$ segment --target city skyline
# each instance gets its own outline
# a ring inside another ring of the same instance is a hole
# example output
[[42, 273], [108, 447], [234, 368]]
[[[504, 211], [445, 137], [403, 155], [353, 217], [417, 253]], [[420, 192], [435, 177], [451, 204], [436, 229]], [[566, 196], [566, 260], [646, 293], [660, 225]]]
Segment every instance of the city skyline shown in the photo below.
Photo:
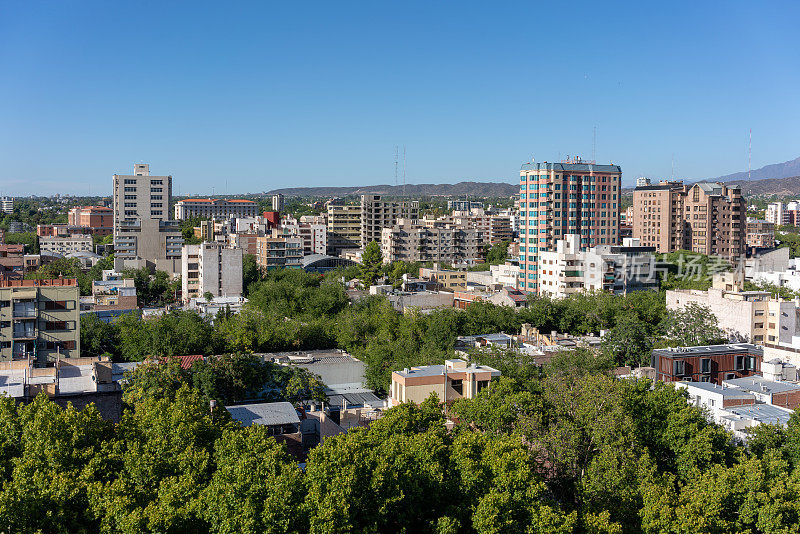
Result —
[[0, 61], [7, 78], [0, 90], [0, 109], [6, 126], [0, 134], [0, 194], [110, 194], [112, 174], [126, 172], [132, 162], [149, 163], [159, 174], [175, 176], [176, 193], [237, 194], [303, 185], [313, 186], [394, 184], [396, 146], [399, 153], [399, 181], [413, 184], [470, 181], [517, 182], [520, 165], [532, 159], [555, 162], [569, 155], [622, 166], [624, 186], [631, 186], [637, 177], [670, 178], [700, 180], [748, 169], [748, 131], [753, 130], [752, 168], [797, 158], [798, 135], [792, 126], [800, 117], [800, 103], [795, 93], [800, 74], [785, 67], [795, 63], [800, 42], [791, 25], [800, 8], [789, 2], [755, 6], [735, 1], [721, 8], [701, 5], [663, 6], [577, 4], [569, 11], [548, 6], [460, 4], [460, 9], [411, 3], [400, 9], [380, 5], [361, 10], [319, 5], [302, 13], [288, 6], [240, 5], [232, 9], [199, 3], [190, 12], [178, 5], [110, 6], [94, 2], [71, 6], [29, 3], [8, 6], [0, 26]]

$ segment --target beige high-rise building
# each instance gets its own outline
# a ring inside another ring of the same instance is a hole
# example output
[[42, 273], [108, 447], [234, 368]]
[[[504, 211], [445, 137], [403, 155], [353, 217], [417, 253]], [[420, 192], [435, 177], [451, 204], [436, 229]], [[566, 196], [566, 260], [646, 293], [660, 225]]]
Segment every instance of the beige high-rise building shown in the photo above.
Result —
[[419, 201], [403, 201], [397, 202], [381, 200], [381, 195], [361, 195], [361, 248], [373, 241], [381, 242], [382, 229], [395, 225], [399, 219], [417, 219], [419, 215]]
[[653, 246], [660, 253], [688, 250], [708, 255], [715, 255], [735, 260], [746, 252], [745, 204], [738, 186], [729, 187], [718, 183], [699, 183], [685, 186], [682, 182], [663, 181], [658, 185], [652, 185], [635, 188], [633, 198], [633, 237], [639, 239], [643, 246]]
[[80, 358], [80, 320], [79, 291], [76, 279], [44, 279], [42, 280], [12, 280], [0, 281], [0, 361], [30, 359], [41, 365], [54, 361], [58, 358]]
[[150, 176], [149, 164], [134, 164], [134, 175], [113, 175], [114, 228], [115, 266], [120, 269], [129, 266], [135, 267], [140, 263], [150, 264], [157, 268], [175, 274], [180, 274], [181, 249], [183, 242], [179, 222], [170, 220], [170, 207], [172, 184], [172, 176]]
[[327, 208], [327, 246], [328, 254], [335, 255], [339, 255], [343, 250], [360, 248], [361, 242], [361, 205], [348, 205], [336, 204], [330, 203]]

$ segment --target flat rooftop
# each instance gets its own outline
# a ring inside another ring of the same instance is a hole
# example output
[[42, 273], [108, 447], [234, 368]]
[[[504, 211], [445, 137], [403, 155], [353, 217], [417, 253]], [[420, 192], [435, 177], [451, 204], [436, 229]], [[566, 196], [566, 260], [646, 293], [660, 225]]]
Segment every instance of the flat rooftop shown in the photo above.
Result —
[[734, 344], [715, 345], [707, 346], [681, 347], [658, 349], [652, 351], [653, 355], [669, 357], [679, 357], [708, 355], [737, 353], [763, 355], [763, 349], [759, 346], [746, 343], [738, 343]]
[[800, 385], [790, 382], [780, 382], [768, 380], [761, 376], [752, 376], [750, 377], [726, 380], [723, 381], [723, 385], [747, 391], [762, 393], [767, 393], [774, 394], [800, 390]]
[[465, 368], [447, 368], [443, 365], [434, 365], [418, 367], [414, 367], [407, 370], [394, 371], [394, 374], [405, 377], [441, 376], [445, 374], [445, 368], [448, 374], [472, 373], [481, 372], [488, 372], [493, 376], [500, 376], [501, 372], [499, 370], [486, 366], [476, 364], [472, 364]]
[[768, 404], [754, 404], [754, 405], [735, 407], [727, 410], [740, 416], [752, 419], [761, 423], [777, 425], [786, 425], [792, 415], [792, 411]]
[[755, 401], [755, 397], [743, 390], [731, 387], [724, 387], [708, 382], [691, 382], [681, 381], [677, 384], [684, 386], [688, 389], [694, 389], [712, 393], [718, 394], [727, 399], [750, 399]]

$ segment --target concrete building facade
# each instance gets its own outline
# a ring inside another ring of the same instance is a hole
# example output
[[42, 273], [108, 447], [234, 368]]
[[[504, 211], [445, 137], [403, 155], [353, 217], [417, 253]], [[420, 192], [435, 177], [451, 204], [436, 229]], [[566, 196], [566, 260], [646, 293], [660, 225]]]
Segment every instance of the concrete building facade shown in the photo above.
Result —
[[381, 242], [382, 229], [394, 226], [401, 219], [417, 219], [419, 215], [419, 201], [383, 201], [380, 195], [361, 195], [361, 237], [360, 246], [364, 247], [372, 241]]
[[520, 275], [519, 288], [528, 291], [537, 292], [540, 286], [538, 279], [540, 253], [556, 248], [556, 241], [568, 234], [580, 234], [580, 248], [586, 248], [598, 245], [619, 243], [619, 219], [621, 168], [616, 165], [600, 165], [584, 162], [578, 158], [565, 163], [528, 163], [523, 165], [520, 172]]
[[39, 237], [40, 254], [60, 256], [65, 256], [76, 253], [93, 251], [93, 238], [89, 235], [74, 235], [66, 237]]
[[479, 256], [474, 229], [469, 228], [443, 227], [431, 227], [418, 224], [414, 221], [407, 219], [399, 219], [396, 224], [382, 229], [380, 237], [381, 250], [384, 263], [390, 263], [394, 261], [419, 262], [433, 262], [453, 264], [468, 262], [474, 262]]
[[170, 219], [170, 206], [172, 187], [172, 176], [150, 176], [149, 164], [134, 164], [134, 175], [113, 175], [114, 231], [115, 261], [119, 262], [119, 269], [137, 263], [145, 263], [174, 274], [181, 272], [179, 264], [183, 239], [179, 223]]
[[55, 361], [58, 357], [65, 358], [80, 358], [79, 290], [76, 279], [46, 279], [44, 280], [12, 280], [0, 281], [0, 360], [6, 361], [30, 358], [39, 364]]
[[641, 247], [636, 239], [626, 238], [621, 246], [613, 245], [599, 245], [586, 250], [580, 249], [580, 235], [569, 234], [556, 242], [555, 250], [541, 252], [539, 263], [539, 294], [555, 298], [562, 298], [572, 294], [587, 291], [609, 291], [620, 294], [638, 290], [657, 290], [659, 285], [652, 247]]
[[303, 239], [298, 236], [292, 235], [288, 233], [285, 234], [278, 230], [273, 230], [271, 234], [266, 236], [258, 236], [256, 239], [256, 260], [258, 265], [261, 269], [268, 270], [284, 267], [292, 267], [301, 268], [303, 259]]
[[796, 330], [796, 315], [794, 302], [772, 299], [769, 292], [759, 291], [741, 291], [737, 286], [727, 290], [718, 286], [707, 291], [691, 290], [671, 290], [666, 292], [666, 303], [669, 310], [681, 309], [689, 303], [694, 303], [709, 308], [716, 317], [720, 328], [733, 338], [752, 343], [791, 344]]
[[226, 248], [217, 243], [205, 242], [197, 245], [183, 245], [182, 254], [182, 299], [186, 302], [193, 298], [203, 298], [208, 292], [214, 297], [238, 297], [242, 295], [243, 289], [242, 269], [243, 251], [237, 248]]

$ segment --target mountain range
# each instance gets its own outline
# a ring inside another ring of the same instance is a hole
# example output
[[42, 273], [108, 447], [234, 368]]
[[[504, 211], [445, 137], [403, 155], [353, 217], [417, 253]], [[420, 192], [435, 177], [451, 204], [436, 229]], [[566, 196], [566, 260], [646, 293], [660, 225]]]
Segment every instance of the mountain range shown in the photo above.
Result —
[[460, 182], [455, 184], [418, 184], [396, 185], [376, 185], [352, 187], [309, 187], [283, 188], [265, 192], [269, 195], [281, 193], [285, 196], [306, 197], [340, 197], [365, 194], [377, 194], [389, 196], [409, 196], [414, 197], [431, 196], [454, 197], [509, 197], [519, 192], [519, 185], [500, 182]]
[[[471, 181], [452, 184], [434, 184], [378, 185], [347, 187], [301, 187], [276, 189], [265, 193], [270, 194], [280, 193], [286, 196], [307, 197], [340, 197], [365, 194], [377, 194], [389, 196], [409, 196], [414, 197], [433, 196], [462, 198], [467, 197], [509, 197], [519, 192], [518, 185], [504, 182], [479, 182]], [[745, 195], [768, 195], [787, 196], [800, 195], [800, 157], [793, 160], [769, 165], [752, 170], [749, 181], [747, 171], [739, 172], [705, 180], [741, 186]], [[629, 193], [632, 189], [626, 188], [622, 191]]]

